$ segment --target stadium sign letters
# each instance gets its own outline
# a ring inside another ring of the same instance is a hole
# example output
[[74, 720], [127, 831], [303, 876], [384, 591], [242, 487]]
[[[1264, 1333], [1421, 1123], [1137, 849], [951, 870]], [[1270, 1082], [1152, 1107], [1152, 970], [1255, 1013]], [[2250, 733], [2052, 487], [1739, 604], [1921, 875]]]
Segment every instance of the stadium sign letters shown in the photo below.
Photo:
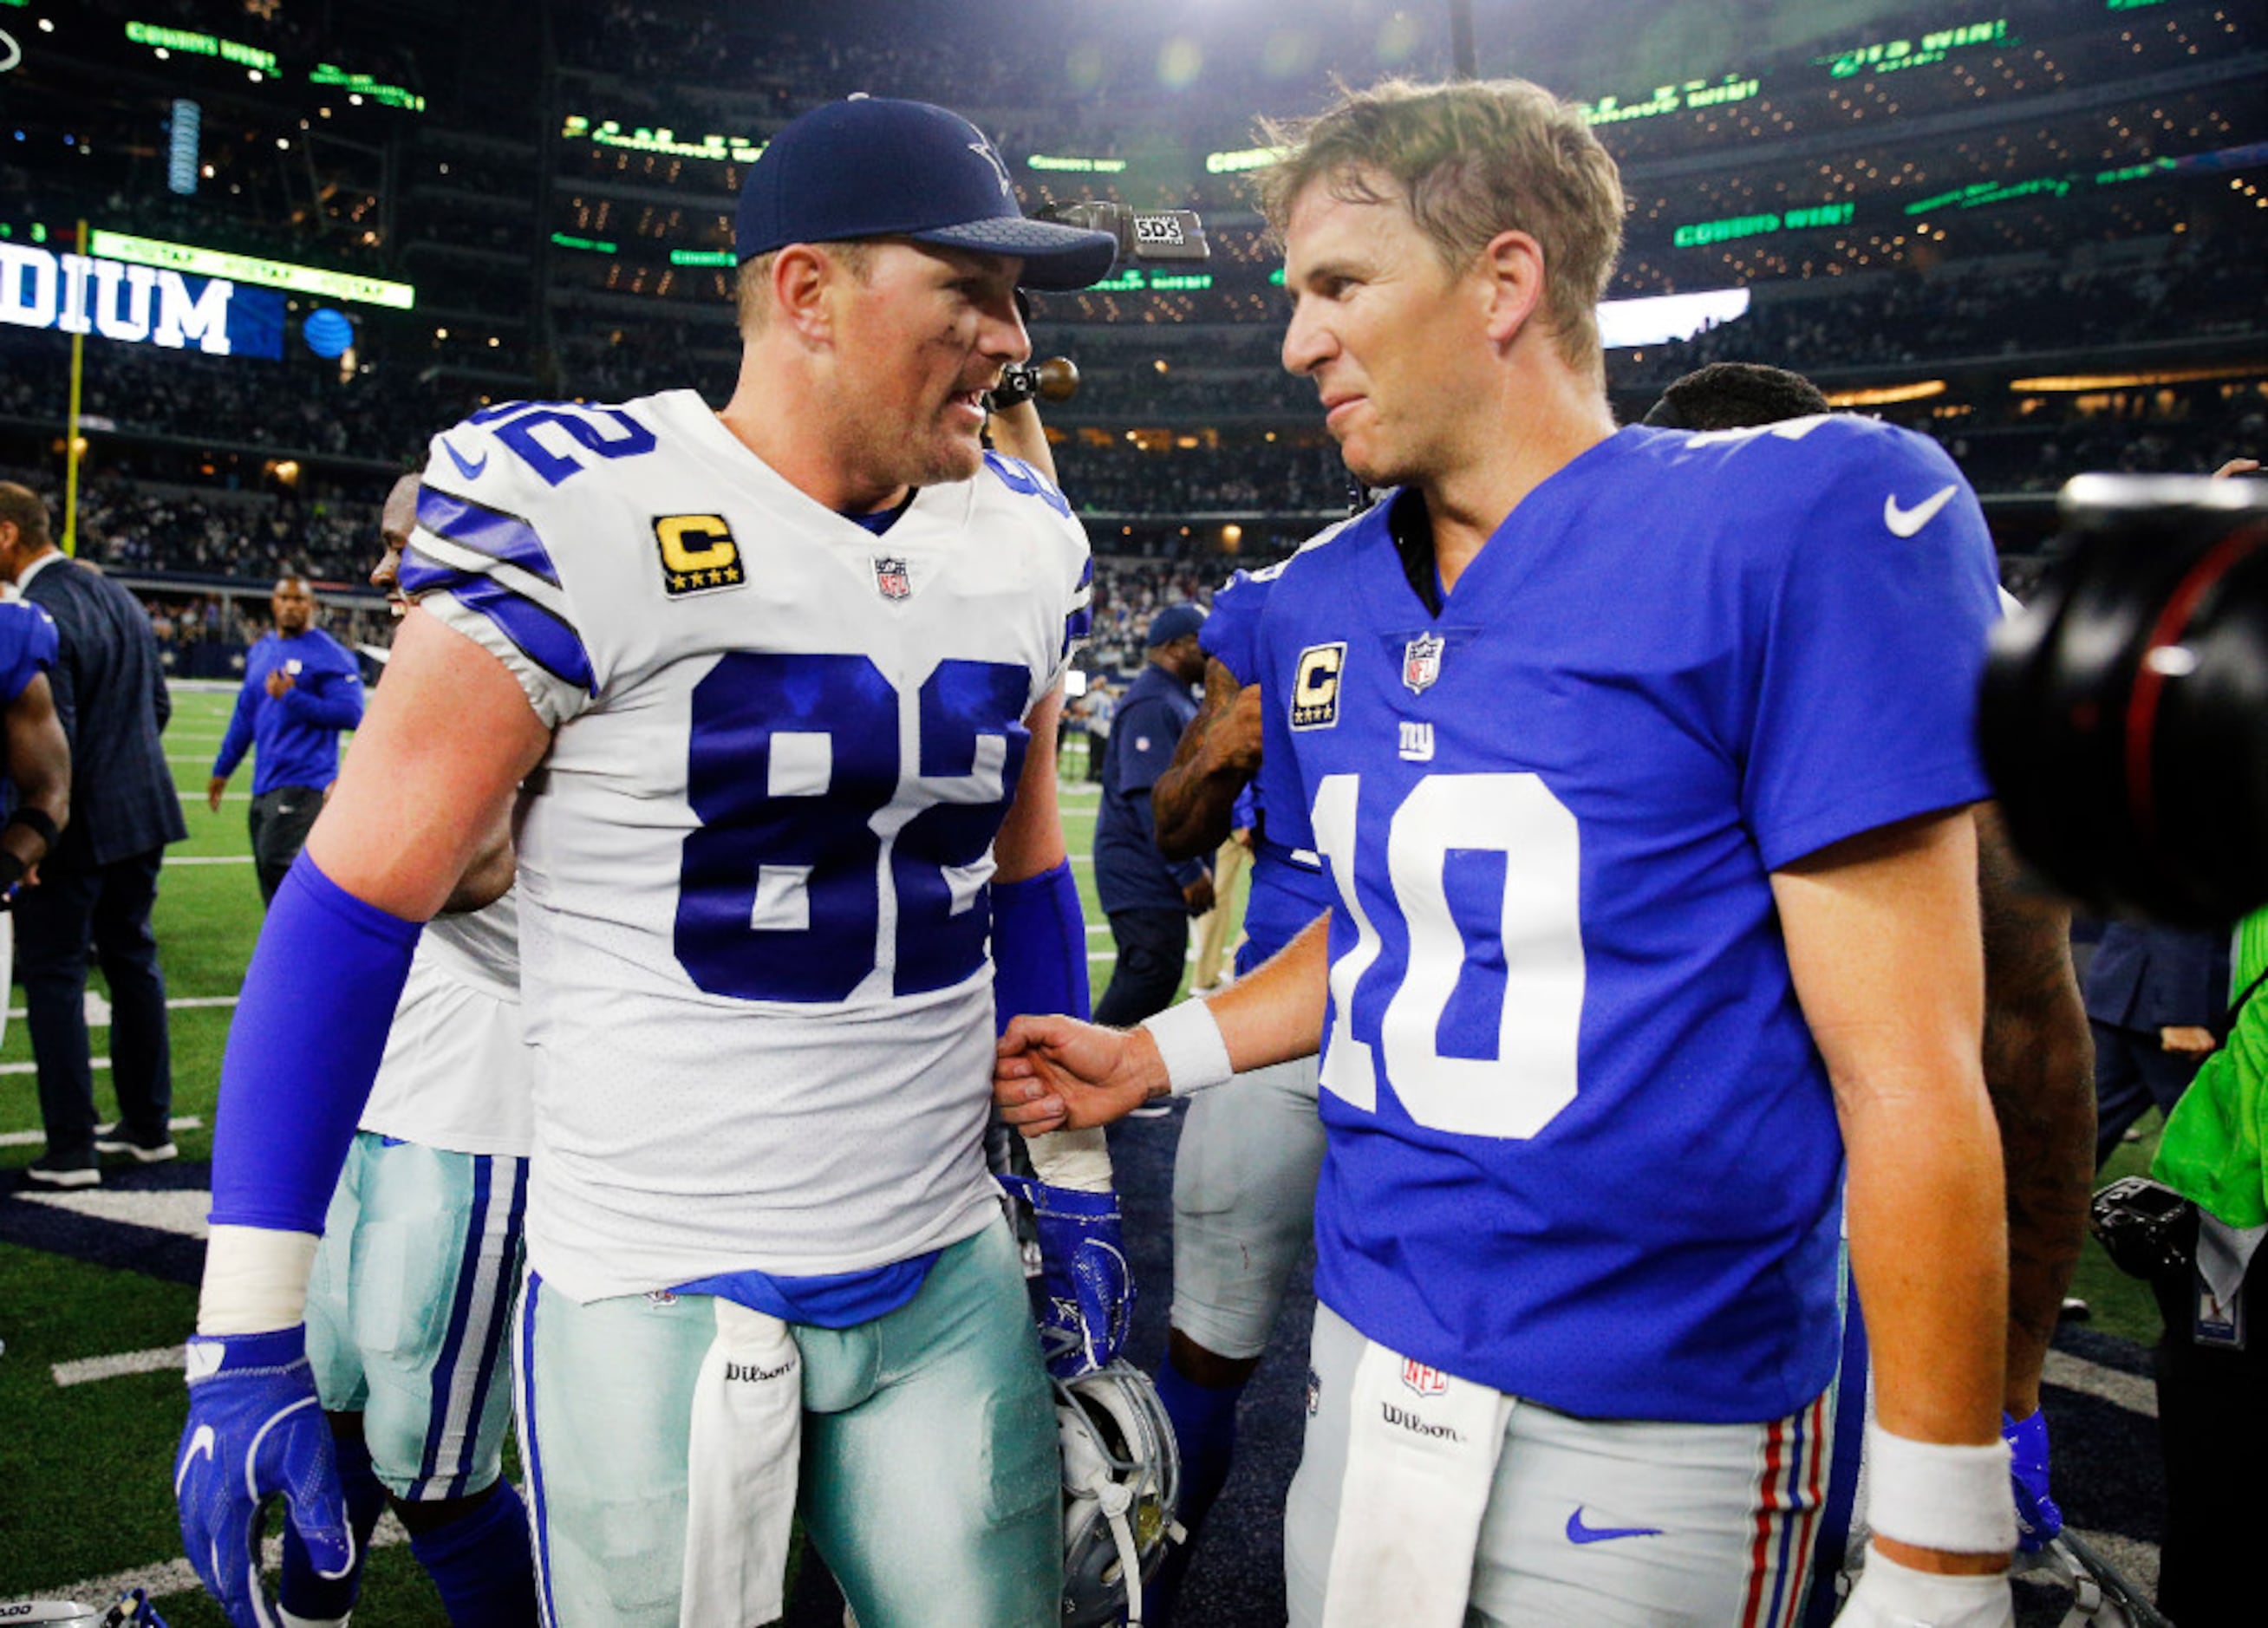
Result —
[[571, 114], [564, 117], [561, 137], [587, 139], [597, 144], [666, 156], [751, 163], [760, 155], [765, 144], [738, 136], [706, 133], [696, 139], [681, 139], [671, 128], [641, 128], [625, 131], [616, 121], [609, 120], [594, 124], [586, 115]]
[[1855, 215], [1855, 205], [1848, 203], [1791, 210], [1785, 212], [1767, 212], [1678, 225], [1673, 234], [1673, 244], [1679, 247], [1700, 247], [1777, 232], [1851, 224]]
[[122, 343], [149, 343], [176, 350], [194, 345], [204, 354], [280, 357], [284, 317], [281, 296], [238, 288], [224, 278], [187, 278], [175, 270], [70, 254], [58, 254], [34, 246], [0, 241], [0, 324], [102, 336]]
[[1127, 166], [1127, 160], [1121, 158], [1035, 155], [1027, 156], [1026, 163], [1032, 170], [1084, 173], [1115, 173], [1123, 172]]
[[88, 247], [93, 254], [125, 262], [342, 300], [407, 310], [414, 307], [414, 285], [166, 241], [140, 238], [98, 229], [91, 233]]
[[1917, 41], [1901, 39], [1850, 49], [1813, 61], [1827, 65], [1832, 77], [1848, 77], [1867, 70], [1878, 74], [1940, 63], [1951, 50], [1977, 45], [2003, 45], [2014, 43], [2005, 18], [1929, 33]]
[[211, 56], [251, 69], [273, 71], [278, 63], [276, 55], [267, 50], [200, 33], [180, 30], [131, 20], [125, 25], [126, 38], [133, 43], [145, 45], [158, 50]]
[[1734, 75], [1714, 85], [1697, 78], [1677, 85], [1657, 86], [1647, 99], [1626, 104], [1611, 95], [1580, 107], [1587, 122], [1595, 125], [1612, 124], [1749, 99], [1760, 92], [1761, 79]]

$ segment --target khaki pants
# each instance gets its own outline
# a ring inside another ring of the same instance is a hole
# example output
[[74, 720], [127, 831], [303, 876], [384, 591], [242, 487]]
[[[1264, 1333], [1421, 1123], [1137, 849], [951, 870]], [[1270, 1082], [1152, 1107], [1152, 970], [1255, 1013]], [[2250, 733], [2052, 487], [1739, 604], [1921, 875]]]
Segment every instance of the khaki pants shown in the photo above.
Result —
[[1250, 851], [1233, 836], [1223, 842], [1213, 858], [1214, 908], [1197, 921], [1195, 930], [1197, 957], [1190, 978], [1191, 990], [1204, 990], [1219, 982], [1229, 946], [1227, 937], [1232, 918], [1235, 888], [1250, 860]]

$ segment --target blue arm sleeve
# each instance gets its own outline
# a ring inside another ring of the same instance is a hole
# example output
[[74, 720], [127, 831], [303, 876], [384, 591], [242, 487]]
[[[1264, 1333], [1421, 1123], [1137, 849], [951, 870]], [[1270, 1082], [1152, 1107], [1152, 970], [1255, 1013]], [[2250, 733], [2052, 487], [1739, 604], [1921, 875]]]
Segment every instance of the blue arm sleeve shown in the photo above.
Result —
[[259, 700], [265, 696], [254, 674], [257, 668], [248, 671], [214, 762], [212, 775], [224, 779], [233, 774], [254, 740], [254, 717]]
[[364, 691], [358, 674], [326, 672], [313, 675], [315, 683], [302, 682], [285, 693], [280, 703], [293, 721], [318, 730], [342, 731], [358, 728], [364, 711]]
[[377, 909], [340, 888], [303, 852], [291, 866], [269, 912], [247, 973], [225, 1054], [212, 1169], [213, 1223], [318, 1234], [382, 1055], [422, 926]]
[[991, 889], [995, 972], [996, 1033], [1005, 1032], [1010, 1020], [1020, 1013], [1064, 1013], [1085, 1020], [1090, 1016], [1084, 918], [1070, 864], [1067, 858], [1051, 870], [1018, 882], [994, 885]]

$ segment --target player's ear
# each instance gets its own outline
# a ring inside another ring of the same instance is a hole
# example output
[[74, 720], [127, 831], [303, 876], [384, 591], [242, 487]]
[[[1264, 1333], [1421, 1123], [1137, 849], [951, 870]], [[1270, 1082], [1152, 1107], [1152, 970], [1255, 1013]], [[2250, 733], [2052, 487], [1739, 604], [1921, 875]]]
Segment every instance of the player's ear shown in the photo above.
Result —
[[812, 246], [798, 244], [781, 248], [773, 257], [770, 281], [774, 320], [784, 321], [809, 340], [824, 340], [831, 332], [831, 311], [827, 296], [828, 284], [836, 271], [833, 261]]
[[1487, 306], [1486, 324], [1489, 338], [1499, 346], [1512, 343], [1542, 303], [1546, 269], [1542, 247], [1532, 235], [1513, 229], [1497, 234], [1481, 251], [1476, 266]]

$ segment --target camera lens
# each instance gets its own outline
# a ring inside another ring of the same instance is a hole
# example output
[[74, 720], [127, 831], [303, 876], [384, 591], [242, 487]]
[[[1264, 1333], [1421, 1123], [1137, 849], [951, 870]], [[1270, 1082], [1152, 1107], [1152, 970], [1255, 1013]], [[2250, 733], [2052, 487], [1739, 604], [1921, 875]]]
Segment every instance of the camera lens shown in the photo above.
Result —
[[1996, 631], [1979, 721], [1986, 763], [2016, 846], [2056, 886], [2097, 908], [2199, 925], [2223, 924], [2268, 897], [2268, 492], [2251, 482], [2090, 475], [2070, 482], [2063, 494], [2059, 558], [2029, 608]]

